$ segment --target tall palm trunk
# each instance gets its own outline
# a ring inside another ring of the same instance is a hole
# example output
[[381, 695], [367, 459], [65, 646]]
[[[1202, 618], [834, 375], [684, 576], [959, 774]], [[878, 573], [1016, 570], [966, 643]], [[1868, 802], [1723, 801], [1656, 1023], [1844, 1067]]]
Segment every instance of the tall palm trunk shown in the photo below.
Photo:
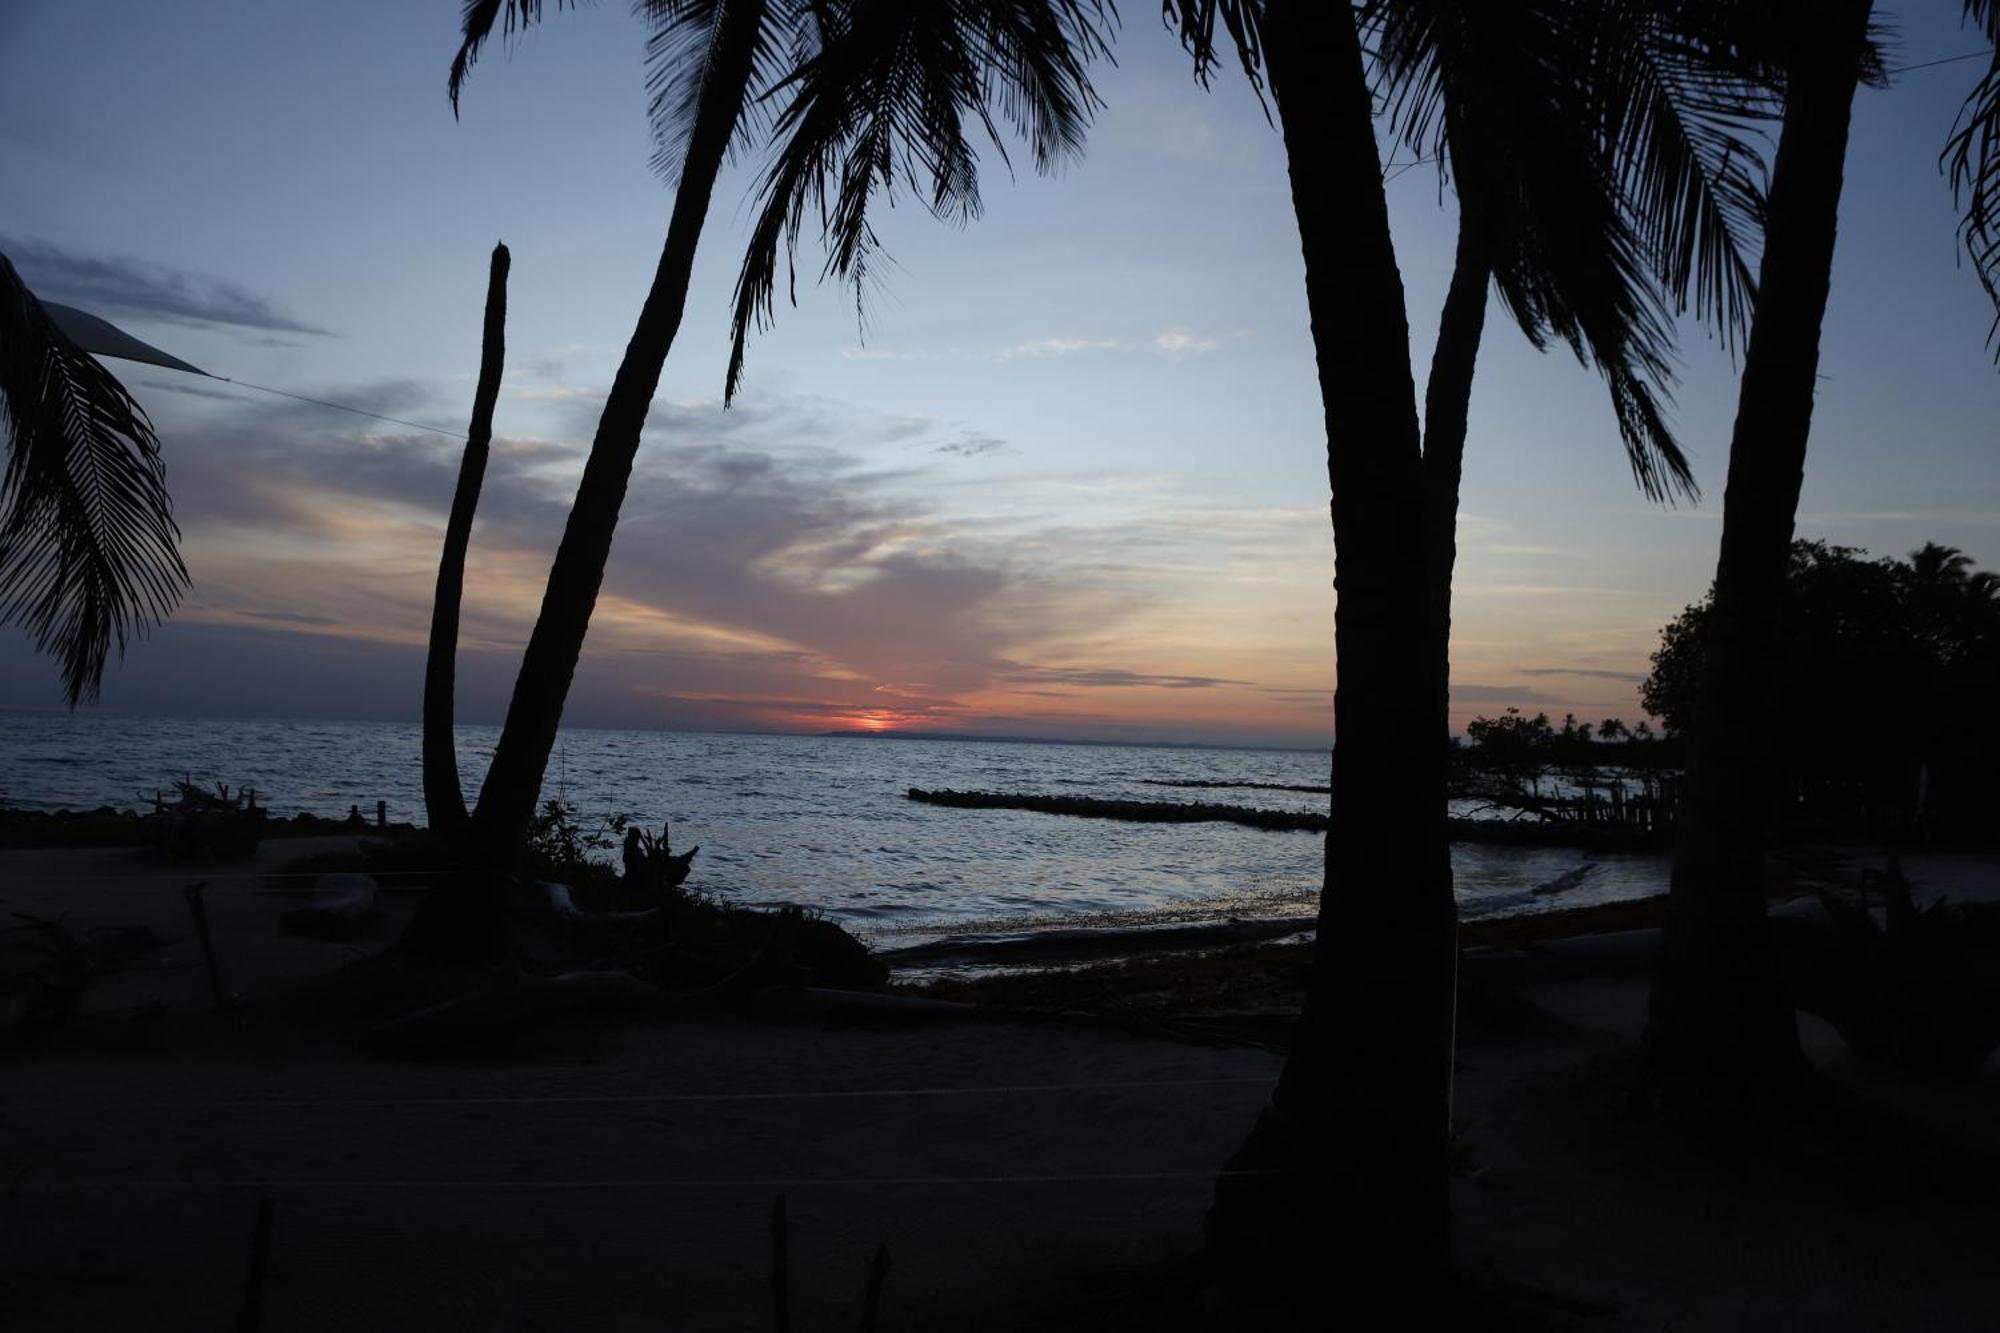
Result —
[[474, 817], [474, 832], [482, 858], [495, 867], [510, 865], [525, 839], [608, 559], [614, 531], [654, 392], [683, 315], [694, 258], [713, 188], [746, 95], [762, 5], [754, 0], [741, 0], [726, 7], [681, 171], [666, 241], [641, 313], [608, 396], [548, 582], [539, 615], [524, 657], [505, 723]]
[[1491, 271], [1485, 257], [1475, 203], [1461, 195], [1455, 263], [1442, 310], [1426, 392], [1423, 437], [1426, 556], [1431, 587], [1432, 649], [1448, 707], [1451, 591], [1456, 559], [1455, 533], [1471, 394], [1487, 306]]
[[1813, 408], [1820, 330], [1828, 298], [1849, 125], [1871, 4], [1868, 0], [1837, 0], [1796, 25], [1784, 120], [1771, 180], [1759, 294], [1747, 347], [1733, 434], [1713, 606], [1678, 816], [1664, 957], [1652, 996], [1647, 1051], [1668, 1079], [1722, 1111], [1763, 1090], [1783, 1090], [1803, 1067], [1795, 1021], [1781, 981], [1763, 890], [1766, 841], [1775, 792], [1771, 729], [1781, 604]]
[[1338, 681], [1331, 814], [1313, 974], [1298, 1030], [1272, 1099], [1220, 1181], [1208, 1224], [1211, 1249], [1228, 1265], [1274, 1271], [1292, 1283], [1332, 1265], [1371, 1309], [1390, 1291], [1406, 1296], [1432, 1291], [1448, 1257], [1447, 1098], [1454, 920], [1444, 819], [1444, 706], [1431, 660], [1424, 532], [1424, 483], [1404, 297], [1390, 233], [1369, 90], [1350, 7], [1313, 0], [1271, 0], [1264, 12], [1268, 66], [1286, 148], [1324, 406], [1336, 552]]
[[462, 839], [470, 823], [458, 776], [453, 728], [454, 718], [455, 658], [469, 539], [489, 454], [494, 412], [503, 371], [506, 289], [511, 257], [504, 244], [496, 244], [492, 253], [485, 310], [480, 368], [469, 429], [445, 534], [435, 594], [425, 677], [422, 722], [422, 774], [428, 825], [432, 832], [455, 841]]

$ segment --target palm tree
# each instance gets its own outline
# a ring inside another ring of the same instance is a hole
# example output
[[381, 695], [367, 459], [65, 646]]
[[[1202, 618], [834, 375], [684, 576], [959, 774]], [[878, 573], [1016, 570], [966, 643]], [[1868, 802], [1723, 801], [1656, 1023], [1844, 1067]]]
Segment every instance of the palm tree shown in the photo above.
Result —
[[[1666, 375], [1667, 320], [1657, 283], [1728, 327], [1741, 316], [1747, 276], [1738, 248], [1755, 195], [1730, 157], [1739, 142], [1727, 118], [1745, 97], [1721, 79], [1695, 98], [1652, 8], [1524, 0], [1517, 4], [1379, 0], [1360, 11], [1297, 0], [1187, 0], [1171, 9], [1204, 77], [1214, 65], [1218, 25], [1229, 33], [1252, 82], [1267, 79], [1286, 147], [1324, 405], [1337, 560], [1335, 789], [1312, 987], [1278, 1087], [1248, 1141], [1226, 1167], [1209, 1220], [1210, 1247], [1228, 1264], [1293, 1268], [1337, 1254], [1359, 1288], [1390, 1300], [1433, 1292], [1447, 1263], [1446, 1152], [1455, 920], [1443, 817], [1450, 577], [1467, 406], [1490, 283], [1537, 346], [1557, 337], [1597, 364], [1608, 384], [1634, 474], [1653, 496], [1692, 488], [1655, 396]], [[1365, 40], [1373, 44], [1393, 125], [1420, 158], [1438, 158], [1460, 192], [1460, 241], [1419, 429], [1403, 299], [1383, 192]], [[1604, 49], [1627, 56], [1607, 74]]]
[[466, 558], [473, 520], [489, 455], [494, 413], [503, 370], [507, 280], [511, 256], [505, 244], [496, 244], [491, 256], [480, 365], [471, 419], [442, 549], [428, 650], [422, 713], [422, 775], [428, 826], [432, 832], [455, 841], [462, 839], [470, 824], [457, 770], [454, 730], [455, 660]]
[[[1694, 1109], [1737, 1110], [1795, 1094], [1804, 1068], [1793, 1014], [1783, 990], [1765, 904], [1763, 871], [1776, 763], [1767, 726], [1776, 679], [1771, 665], [1812, 416], [1820, 330], [1828, 297], [1851, 109], [1859, 82], [1880, 72], [1869, 37], [1873, 0], [1823, 0], [1810, 6], [1746, 7], [1748, 41], [1766, 43], [1785, 70], [1784, 120], [1771, 177], [1759, 295], [1745, 356], [1724, 501], [1723, 532], [1677, 826], [1663, 964], [1653, 991], [1646, 1045], [1655, 1067]], [[1968, 101], [1946, 155], [1954, 185], [1970, 190], [1964, 241], [1986, 288], [1999, 302], [2000, 222], [1992, 208], [2000, 182], [2000, 54]], [[1965, 0], [1965, 14], [2000, 44], [2000, 0]]]
[[116, 378], [58, 328], [4, 255], [0, 255], [0, 417], [6, 421], [8, 449], [4, 476], [0, 476], [0, 624], [20, 623], [34, 636], [38, 650], [57, 658], [68, 706], [96, 699], [112, 645], [122, 656], [129, 634], [143, 633], [170, 613], [188, 582], [165, 484], [158, 439], [147, 415]]
[[[680, 324], [697, 246], [717, 175], [732, 147], [752, 144], [771, 106], [790, 139], [763, 185], [767, 206], [789, 211], [790, 229], [758, 227], [739, 287], [750, 299], [740, 318], [730, 389], [740, 376], [743, 327], [769, 308], [777, 245], [796, 241], [804, 198], [824, 194], [829, 175], [839, 182], [827, 274], [864, 283], [873, 243], [866, 206], [902, 177], [930, 182], [929, 206], [941, 216], [969, 217], [978, 211], [977, 169], [968, 120], [1000, 147], [1003, 120], [1029, 139], [1038, 168], [1049, 169], [1076, 150], [1096, 99], [1087, 77], [1087, 62], [1107, 49], [1100, 27], [1110, 10], [1104, 0], [641, 0], [653, 24], [648, 50], [659, 168], [676, 183], [667, 239], [638, 321], [605, 404], [473, 822], [482, 856], [505, 865], [524, 839], [602, 579], [651, 399]], [[470, 0], [450, 84], [453, 100], [496, 23], [505, 33], [541, 17], [542, 0]]]

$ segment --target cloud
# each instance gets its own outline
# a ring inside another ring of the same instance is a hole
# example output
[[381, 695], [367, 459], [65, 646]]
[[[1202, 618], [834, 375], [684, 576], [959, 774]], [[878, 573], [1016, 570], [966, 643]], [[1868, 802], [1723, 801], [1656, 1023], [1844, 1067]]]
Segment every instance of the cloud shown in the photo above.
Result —
[[99, 316], [128, 315], [199, 326], [219, 326], [298, 334], [321, 334], [325, 332], [282, 313], [265, 298], [227, 279], [197, 274], [133, 258], [84, 255], [42, 240], [5, 235], [0, 242], [32, 289], [42, 298], [78, 305]]
[[1518, 674], [1537, 677], [1566, 676], [1609, 680], [1630, 683], [1640, 683], [1646, 679], [1645, 673], [1599, 669], [1551, 667], [1547, 668], [1520, 668]]
[[1554, 697], [1526, 687], [1454, 682], [1449, 686], [1452, 703], [1469, 703], [1552, 704], [1560, 701]]
[[937, 444], [931, 452], [957, 457], [966, 458], [995, 453], [1012, 452], [1006, 440], [996, 436], [967, 432], [956, 439]]
[[1051, 684], [1088, 687], [1153, 687], [1171, 689], [1204, 689], [1228, 686], [1251, 686], [1252, 682], [1234, 679], [1204, 676], [1143, 673], [1119, 669], [1052, 668], [1020, 666], [1006, 672], [1004, 679], [1046, 685]]
[[1184, 327], [1174, 326], [1160, 330], [1151, 340], [1151, 344], [1156, 351], [1171, 358], [1178, 358], [1212, 352], [1220, 346], [1219, 340], [1201, 335]]
[[993, 359], [1004, 362], [1020, 359], [1046, 359], [1096, 351], [1112, 350], [1118, 346], [1117, 340], [1067, 337], [1047, 337], [1017, 343], [994, 354]]
[[338, 622], [333, 617], [283, 610], [242, 610], [238, 614], [255, 619], [290, 624], [326, 627], [336, 626]]

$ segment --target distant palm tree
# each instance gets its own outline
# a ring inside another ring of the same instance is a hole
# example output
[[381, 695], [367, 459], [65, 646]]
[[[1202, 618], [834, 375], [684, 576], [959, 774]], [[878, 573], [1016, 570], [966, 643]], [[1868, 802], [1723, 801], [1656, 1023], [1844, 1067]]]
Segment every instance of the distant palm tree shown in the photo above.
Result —
[[[1735, 1113], [1747, 1103], [1790, 1096], [1804, 1066], [1766, 912], [1763, 871], [1776, 769], [1768, 727], [1776, 681], [1773, 657], [1813, 408], [1821, 326], [1828, 298], [1852, 104], [1859, 84], [1882, 73], [1869, 36], [1873, 0], [1803, 0], [1776, 6], [1736, 3], [1742, 46], [1783, 67], [1784, 121], [1771, 176], [1758, 302], [1746, 351], [1731, 449], [1720, 553], [1677, 822], [1665, 952], [1652, 997], [1647, 1047], [1654, 1064], [1695, 1105]], [[1967, 102], [1945, 156], [1953, 184], [1969, 196], [1962, 235], [1980, 279], [2000, 302], [2000, 52]], [[2000, 0], [1965, 0], [1964, 15], [2000, 48]]]
[[[1205, 77], [1226, 30], [1252, 80], [1267, 79], [1286, 147], [1324, 405], [1337, 565], [1334, 798], [1313, 982], [1295, 1042], [1267, 1111], [1219, 1184], [1209, 1237], [1223, 1259], [1282, 1267], [1337, 1254], [1356, 1284], [1388, 1299], [1435, 1291], [1447, 1260], [1446, 1153], [1455, 920], [1443, 816], [1450, 581], [1469, 397], [1490, 285], [1536, 345], [1561, 338], [1605, 375], [1635, 475], [1650, 495], [1692, 491], [1690, 475], [1657, 405], [1670, 341], [1667, 303], [1692, 300], [1701, 313], [1733, 329], [1749, 301], [1739, 242], [1754, 225], [1755, 192], [1736, 155], [1750, 156], [1729, 119], [1753, 93], [1725, 74], [1697, 69], [1654, 6], [1533, 0], [1372, 0], [1360, 10], [1302, 0], [1188, 0], [1170, 7]], [[1393, 127], [1418, 160], [1437, 159], [1460, 195], [1458, 252], [1419, 428], [1404, 302], [1376, 147], [1369, 46]], [[1339, 1233], [1334, 1242], [1300, 1225], [1310, 1217]]]
[[[1028, 138], [1038, 167], [1049, 168], [1077, 150], [1096, 99], [1087, 77], [1088, 61], [1104, 52], [1109, 0], [640, 0], [653, 25], [648, 50], [658, 167], [676, 183], [666, 242], [642, 311], [606, 401], [474, 819], [476, 842], [486, 857], [509, 861], [525, 837], [599, 590], [650, 402], [681, 321], [697, 246], [718, 171], [733, 148], [751, 147], [772, 117], [785, 138], [762, 187], [766, 206], [745, 263], [729, 389], [737, 387], [746, 327], [769, 310], [779, 246], [795, 244], [806, 199], [833, 196], [827, 273], [861, 284], [874, 244], [866, 207], [900, 178], [928, 188], [927, 204], [940, 216], [972, 217], [979, 207], [974, 131], [1001, 148], [1003, 122]], [[466, 75], [497, 25], [506, 33], [541, 17], [542, 0], [470, 0], [449, 85], [455, 106]]]
[[0, 624], [21, 623], [35, 639], [37, 649], [57, 659], [68, 706], [96, 698], [113, 643], [122, 655], [129, 634], [143, 632], [171, 612], [188, 582], [165, 484], [158, 439], [147, 415], [115, 377], [57, 327], [4, 255], [0, 255], [0, 414], [7, 426], [7, 458], [0, 484]]

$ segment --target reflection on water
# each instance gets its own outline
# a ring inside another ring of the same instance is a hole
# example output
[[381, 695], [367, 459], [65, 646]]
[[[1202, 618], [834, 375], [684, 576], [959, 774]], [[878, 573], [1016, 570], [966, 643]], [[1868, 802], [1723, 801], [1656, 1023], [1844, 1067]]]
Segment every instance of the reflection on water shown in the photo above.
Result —
[[[967, 923], [1076, 924], [1079, 917], [1130, 921], [1218, 915], [1310, 915], [1319, 889], [1322, 853], [1319, 834], [1263, 832], [1228, 824], [1151, 825], [996, 810], [957, 810], [908, 802], [907, 787], [1082, 793], [1114, 799], [1216, 801], [1290, 810], [1322, 810], [1325, 795], [1273, 790], [1182, 789], [1148, 784], [1164, 779], [1311, 785], [1327, 781], [1328, 757], [1318, 752], [1097, 746], [579, 730], [566, 732], [547, 784], [589, 817], [622, 811], [654, 825], [671, 819], [675, 847], [702, 846], [691, 884], [733, 901], [808, 903], [872, 936]], [[418, 729], [414, 724], [203, 720], [0, 714], [0, 801], [40, 808], [138, 805], [179, 776], [253, 786], [273, 811], [341, 815], [386, 799], [391, 820], [422, 821]], [[1608, 854], [1565, 849], [1458, 845], [1452, 852], [1459, 897], [1466, 918], [1591, 904], [1661, 892], [1666, 884], [1665, 854]], [[459, 748], [466, 791], [475, 794], [498, 728], [460, 727]], [[1575, 886], [1545, 897], [1533, 891], [1567, 876]]]

